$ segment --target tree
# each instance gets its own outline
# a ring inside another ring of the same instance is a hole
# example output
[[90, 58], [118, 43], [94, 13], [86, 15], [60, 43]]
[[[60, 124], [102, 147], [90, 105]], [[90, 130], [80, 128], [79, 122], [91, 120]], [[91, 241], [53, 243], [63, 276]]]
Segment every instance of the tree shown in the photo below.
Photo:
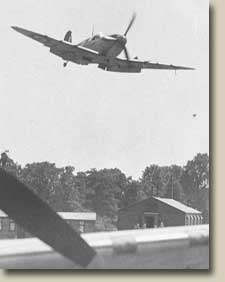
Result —
[[86, 202], [87, 188], [87, 176], [85, 172], [78, 172], [76, 176], [75, 177], [75, 182], [76, 192], [77, 192], [79, 196], [79, 200], [80, 204], [84, 207]]
[[65, 166], [67, 167], [57, 170], [61, 173], [59, 175], [60, 185], [60, 189], [55, 190], [59, 193], [58, 194], [57, 197], [60, 198], [63, 203], [63, 210], [66, 211], [78, 211], [80, 212], [85, 210], [82, 206], [83, 202], [84, 204], [83, 193], [84, 193], [77, 184], [77, 179], [75, 175], [74, 174], [75, 169], [71, 166]]
[[140, 182], [140, 181], [133, 180], [131, 177], [128, 177], [125, 189], [126, 190], [122, 192], [120, 204], [120, 208], [126, 207], [132, 204], [145, 198], [145, 193], [143, 197], [143, 188]]
[[22, 169], [21, 165], [18, 165], [20, 164], [14, 162], [13, 160], [9, 159], [8, 162], [6, 171], [10, 173], [19, 179], [23, 178], [22, 177], [22, 173], [23, 169]]
[[107, 216], [113, 218], [111, 219], [116, 219], [116, 217], [119, 201], [120, 201], [122, 192], [125, 190], [126, 182], [126, 176], [118, 169], [105, 169], [97, 171], [95, 168], [91, 170], [86, 172], [87, 177], [87, 181], [86, 183], [87, 187], [86, 202], [86, 207], [94, 211], [101, 216]]
[[197, 209], [200, 209], [203, 213], [208, 206], [207, 200], [208, 202], [209, 179], [209, 158], [207, 154], [200, 154], [200, 153], [195, 156], [193, 160], [187, 162], [186, 166], [184, 167], [184, 171], [181, 180], [182, 187], [183, 187], [187, 203], [193, 207]]
[[58, 203], [62, 200], [59, 198], [58, 200], [58, 193], [57, 189], [60, 189], [60, 183], [58, 175], [58, 172], [55, 166], [55, 164], [46, 162], [40, 162], [42, 163], [37, 163], [27, 164], [23, 170], [23, 181], [31, 188], [41, 199], [45, 201], [56, 210], [61, 209], [61, 203]]
[[184, 201], [184, 197], [183, 188], [181, 184], [181, 179], [183, 172], [183, 171], [182, 167], [175, 165], [173, 165], [168, 168], [168, 172], [167, 177], [168, 180], [165, 186], [164, 197], [171, 198], [172, 198], [178, 201]]
[[160, 167], [157, 165], [153, 164], [152, 166], [146, 167], [142, 175], [141, 182], [142, 186], [143, 184], [143, 189], [147, 197], [154, 196], [159, 196], [160, 194], [160, 190], [162, 186], [160, 174]]

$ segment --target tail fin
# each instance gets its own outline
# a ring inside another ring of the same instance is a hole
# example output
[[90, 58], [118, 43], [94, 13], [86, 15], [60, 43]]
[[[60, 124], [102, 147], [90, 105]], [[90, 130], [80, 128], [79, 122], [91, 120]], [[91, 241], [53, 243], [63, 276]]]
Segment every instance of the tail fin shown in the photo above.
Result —
[[64, 41], [66, 41], [72, 43], [72, 31], [69, 30], [65, 35], [64, 37]]

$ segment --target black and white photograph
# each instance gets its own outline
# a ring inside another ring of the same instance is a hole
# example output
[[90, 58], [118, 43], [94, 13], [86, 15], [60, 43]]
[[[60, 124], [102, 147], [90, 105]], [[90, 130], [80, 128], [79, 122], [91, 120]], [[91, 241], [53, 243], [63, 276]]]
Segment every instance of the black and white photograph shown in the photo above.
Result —
[[0, 56], [0, 221], [0, 269], [89, 269], [175, 270], [210, 270], [209, 241], [210, 197], [209, 160], [209, 2], [205, 0], [66, 0], [9, 0], [1, 2], [0, 19], [1, 51]]

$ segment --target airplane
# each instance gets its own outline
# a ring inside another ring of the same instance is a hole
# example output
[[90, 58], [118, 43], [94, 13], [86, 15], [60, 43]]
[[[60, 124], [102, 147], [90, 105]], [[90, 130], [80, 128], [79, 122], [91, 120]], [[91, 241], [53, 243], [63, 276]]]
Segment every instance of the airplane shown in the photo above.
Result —
[[[142, 69], [150, 69], [173, 70], [194, 70], [194, 68], [163, 64], [156, 63], [152, 63], [149, 61], [142, 61], [137, 58], [131, 59], [126, 47], [127, 39], [127, 35], [136, 18], [136, 14], [134, 13], [126, 30], [123, 35], [119, 34], [105, 35], [101, 33], [95, 34], [78, 44], [72, 44], [72, 32], [69, 30], [65, 35], [64, 40], [59, 40], [31, 31], [16, 26], [12, 26], [13, 29], [20, 33], [37, 41], [50, 48], [50, 52], [64, 60], [63, 66], [66, 67], [69, 61], [81, 65], [97, 64], [100, 69], [113, 72], [134, 73], [140, 73]], [[119, 58], [118, 56], [123, 50], [125, 54], [126, 59]]]

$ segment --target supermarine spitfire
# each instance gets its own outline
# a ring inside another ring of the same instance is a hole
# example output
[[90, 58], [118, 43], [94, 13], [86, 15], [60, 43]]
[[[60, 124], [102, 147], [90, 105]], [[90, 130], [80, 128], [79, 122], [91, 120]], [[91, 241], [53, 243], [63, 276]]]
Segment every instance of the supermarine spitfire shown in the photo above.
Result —
[[[50, 52], [58, 56], [64, 60], [64, 67], [66, 67], [68, 62], [71, 62], [82, 65], [96, 64], [101, 69], [114, 72], [136, 73], [140, 73], [142, 69], [188, 70], [193, 70], [193, 68], [171, 65], [155, 63], [152, 63], [148, 61], [142, 61], [137, 58], [131, 59], [126, 47], [127, 39], [127, 35], [135, 20], [136, 14], [134, 13], [126, 30], [123, 35], [117, 34], [108, 35], [106, 36], [101, 33], [94, 35], [87, 39], [76, 45], [72, 45], [72, 32], [68, 31], [65, 36], [63, 41], [61, 40], [57, 40], [48, 36], [44, 35], [21, 28], [20, 27], [12, 26], [13, 29], [20, 33], [37, 41], [50, 48]], [[117, 57], [123, 50], [125, 54], [126, 59], [119, 58]]]

